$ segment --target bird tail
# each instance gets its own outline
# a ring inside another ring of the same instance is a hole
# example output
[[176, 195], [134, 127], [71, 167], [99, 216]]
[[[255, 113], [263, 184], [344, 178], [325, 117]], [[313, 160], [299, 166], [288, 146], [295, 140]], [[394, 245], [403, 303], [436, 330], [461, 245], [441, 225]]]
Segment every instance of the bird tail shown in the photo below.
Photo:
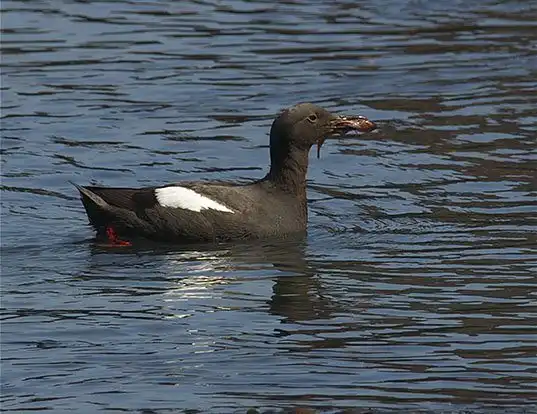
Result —
[[81, 194], [84, 205], [86, 205], [86, 202], [90, 202], [94, 205], [104, 210], [110, 210], [110, 205], [101, 197], [87, 188], [81, 186], [71, 181], [69, 182], [75, 186], [80, 193]]
[[90, 224], [99, 232], [103, 231], [107, 226], [112, 219], [113, 221], [113, 210], [115, 209], [100, 196], [87, 188], [70, 181], [70, 183], [74, 185], [80, 193], [82, 202], [85, 208]]
[[[97, 232], [98, 237], [103, 236], [111, 243], [117, 245], [126, 245], [130, 242], [123, 242], [119, 237], [124, 237], [141, 236], [151, 233], [152, 228], [150, 224], [140, 217], [126, 205], [117, 203], [118, 198], [107, 201], [111, 196], [104, 190], [118, 190], [98, 187], [84, 187], [71, 182], [77, 189], [80, 193], [82, 202], [86, 211], [90, 224]], [[121, 193], [119, 200], [125, 201], [125, 195]]]

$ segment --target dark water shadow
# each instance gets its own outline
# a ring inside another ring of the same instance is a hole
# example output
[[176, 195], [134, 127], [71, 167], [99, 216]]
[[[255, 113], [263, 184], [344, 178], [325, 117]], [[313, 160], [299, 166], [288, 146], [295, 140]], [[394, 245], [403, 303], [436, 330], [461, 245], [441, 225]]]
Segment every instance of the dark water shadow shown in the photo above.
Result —
[[[288, 322], [328, 318], [338, 308], [325, 295], [319, 279], [316, 264], [306, 258], [307, 243], [305, 235], [287, 240], [258, 241], [234, 243], [200, 243], [189, 245], [175, 245], [159, 243], [146, 240], [137, 240], [135, 246], [117, 247], [104, 246], [94, 239], [89, 242], [90, 256], [88, 267], [84, 274], [102, 274], [102, 267], [129, 267], [150, 266], [153, 272], [141, 276], [166, 280], [171, 280], [188, 276], [190, 266], [195, 266], [198, 270], [201, 263], [207, 271], [222, 272], [223, 277], [236, 278], [238, 272], [250, 271], [251, 278], [262, 277], [269, 277], [274, 281], [273, 294], [267, 302], [269, 306], [269, 313], [283, 317]], [[169, 268], [171, 262], [176, 266], [185, 266], [182, 275], [175, 275], [164, 269]], [[140, 278], [139, 272], [135, 272], [132, 277]]]

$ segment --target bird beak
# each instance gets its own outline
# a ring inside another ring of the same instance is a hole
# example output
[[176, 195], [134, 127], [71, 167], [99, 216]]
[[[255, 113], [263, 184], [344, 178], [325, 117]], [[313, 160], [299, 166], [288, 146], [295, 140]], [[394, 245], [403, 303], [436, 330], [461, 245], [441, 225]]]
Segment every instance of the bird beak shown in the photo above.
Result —
[[[369, 132], [375, 130], [377, 127], [375, 123], [363, 116], [335, 116], [330, 122], [329, 127], [331, 136], [341, 136], [351, 131], [364, 132]], [[320, 149], [326, 138], [327, 137], [322, 137], [317, 143], [317, 158], [320, 158]]]
[[337, 134], [344, 134], [352, 130], [360, 132], [369, 132], [377, 128], [376, 124], [363, 116], [337, 116], [331, 121], [330, 126], [333, 132]]

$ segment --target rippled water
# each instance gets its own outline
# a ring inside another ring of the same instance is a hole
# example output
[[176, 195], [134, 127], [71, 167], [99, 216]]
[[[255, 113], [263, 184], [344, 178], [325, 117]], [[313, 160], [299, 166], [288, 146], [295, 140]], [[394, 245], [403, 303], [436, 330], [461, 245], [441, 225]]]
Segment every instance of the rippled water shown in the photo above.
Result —
[[[537, 145], [537, 7], [526, 1], [333, 1], [194, 1], [34, 2], [2, 1], [2, 372], [2, 410], [178, 412], [189, 409], [205, 412], [245, 412], [249, 407], [262, 411], [290, 408], [427, 411], [533, 412], [537, 403]], [[377, 134], [326, 143], [320, 160], [312, 158], [309, 175], [310, 231], [302, 243], [278, 242], [191, 247], [152, 246], [112, 252], [95, 245], [77, 194], [68, 181], [120, 186], [157, 184], [188, 179], [247, 179], [264, 175], [268, 163], [267, 132], [273, 117], [282, 107], [310, 100], [337, 112], [364, 115], [382, 124]]]

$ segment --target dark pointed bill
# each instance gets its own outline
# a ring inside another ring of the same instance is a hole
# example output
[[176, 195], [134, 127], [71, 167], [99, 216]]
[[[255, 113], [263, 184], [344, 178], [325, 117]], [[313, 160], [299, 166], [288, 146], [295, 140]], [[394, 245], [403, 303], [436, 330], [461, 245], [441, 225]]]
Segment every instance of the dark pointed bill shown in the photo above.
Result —
[[[377, 128], [376, 124], [363, 116], [336, 116], [330, 123], [331, 132], [330, 136], [340, 136], [345, 134], [350, 131], [365, 132], [369, 132]], [[327, 137], [322, 137], [317, 143], [317, 158], [321, 157], [320, 156], [320, 150], [322, 145]]]

